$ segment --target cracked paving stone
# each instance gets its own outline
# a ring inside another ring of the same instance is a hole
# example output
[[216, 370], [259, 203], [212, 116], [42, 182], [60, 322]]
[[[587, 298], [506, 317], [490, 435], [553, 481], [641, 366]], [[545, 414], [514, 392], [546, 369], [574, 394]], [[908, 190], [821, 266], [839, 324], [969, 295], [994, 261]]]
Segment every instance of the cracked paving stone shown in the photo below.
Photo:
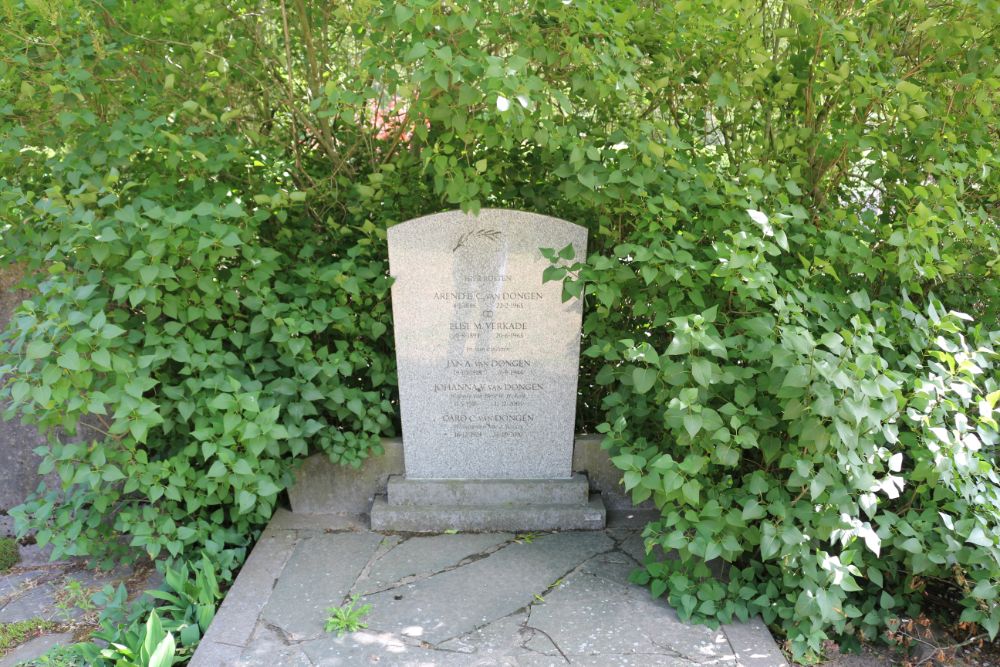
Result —
[[312, 663], [298, 646], [289, 646], [279, 632], [262, 622], [259, 622], [247, 647], [243, 652], [237, 667], [311, 667]]
[[613, 548], [613, 541], [603, 532], [568, 532], [544, 535], [529, 543], [513, 543], [484, 558], [468, 564], [386, 592], [370, 595], [365, 598], [373, 607], [368, 623], [371, 628], [416, 638], [434, 644], [462, 635], [525, 607], [534, 600], [534, 595], [543, 591], [559, 578], [593, 556]]
[[246, 651], [234, 667], [314, 667], [314, 663], [297, 647], [287, 647], [279, 649], [273, 649], [266, 652]]
[[[661, 654], [649, 655], [639, 655], [635, 654], [625, 655], [580, 655], [568, 654], [565, 659], [558, 654], [554, 656], [529, 655], [518, 657], [515, 666], [520, 667], [557, 667], [561, 665], [570, 665], [582, 667], [691, 667], [692, 663], [688, 661], [669, 657]], [[728, 663], [735, 667], [735, 662]]]
[[6, 598], [51, 574], [43, 570], [34, 570], [7, 574], [0, 578], [0, 599]]
[[66, 646], [73, 643], [73, 634], [68, 632], [43, 635], [35, 638], [17, 647], [0, 660], [0, 667], [12, 667], [26, 663], [31, 665], [33, 660], [40, 657], [56, 646]]
[[381, 535], [373, 533], [337, 533], [318, 535], [305, 539], [298, 543], [261, 614], [263, 620], [282, 629], [288, 638], [295, 640], [309, 639], [323, 634], [329, 606], [340, 606], [361, 572], [383, 539]]
[[479, 534], [461, 534], [413, 537], [396, 546], [376, 561], [363, 585], [366, 595], [382, 590], [408, 577], [429, 575], [455, 565], [464, 559], [476, 555], [513, 539], [513, 535], [504, 533], [483, 533]]
[[46, 583], [30, 589], [6, 605], [0, 612], [0, 622], [8, 623], [37, 617], [46, 620], [60, 619], [61, 610], [56, 607], [56, 593], [57, 589], [52, 583]]
[[469, 663], [468, 656], [441, 652], [426, 648], [413, 641], [388, 633], [373, 631], [359, 631], [339, 637], [335, 634], [323, 638], [302, 643], [300, 647], [316, 667], [350, 667], [369, 664], [388, 665], [395, 667], [466, 667]]
[[478, 657], [516, 657], [530, 652], [522, 646], [529, 637], [521, 631], [528, 617], [528, 611], [521, 611], [495, 621], [462, 636], [454, 638], [437, 645], [438, 649], [467, 654], [474, 654]]
[[561, 657], [553, 644], [566, 655], [594, 657], [597, 664], [643, 664], [623, 660], [657, 655], [658, 664], [735, 665], [735, 657], [722, 631], [681, 623], [674, 610], [662, 600], [652, 600], [646, 589], [627, 583], [627, 574], [634, 567], [622, 553], [614, 552], [594, 557], [545, 596], [545, 602], [532, 605], [528, 626], [543, 631], [528, 642], [527, 647], [551, 657]]

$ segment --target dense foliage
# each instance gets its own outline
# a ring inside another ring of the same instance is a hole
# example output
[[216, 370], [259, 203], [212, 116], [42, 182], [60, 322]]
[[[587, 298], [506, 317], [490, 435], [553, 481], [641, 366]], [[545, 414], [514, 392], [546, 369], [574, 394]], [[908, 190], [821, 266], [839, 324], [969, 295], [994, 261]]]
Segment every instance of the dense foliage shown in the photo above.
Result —
[[[7, 2], [0, 40], [0, 201], [3, 258], [21, 263], [35, 296], [21, 306], [5, 336], [8, 411], [51, 429], [44, 465], [63, 481], [20, 509], [19, 519], [64, 554], [112, 555], [119, 535], [152, 554], [188, 555], [203, 549], [228, 571], [270, 513], [296, 459], [316, 451], [358, 465], [396, 425], [384, 229], [398, 221], [447, 208], [511, 207], [551, 214], [589, 226], [591, 255], [549, 272], [586, 306], [580, 428], [600, 430], [635, 499], [653, 498], [663, 517], [647, 529], [648, 544], [679, 551], [680, 560], [650, 559], [639, 576], [687, 617], [713, 621], [762, 613], [801, 660], [818, 658], [824, 638], [871, 637], [920, 606], [929, 583], [952, 592], [964, 608], [960, 618], [995, 636], [1000, 619], [1000, 525], [996, 453], [1000, 368], [998, 251], [997, 2], [841, 2], [488, 2], [221, 3]], [[711, 578], [706, 561], [726, 563], [724, 581]]]

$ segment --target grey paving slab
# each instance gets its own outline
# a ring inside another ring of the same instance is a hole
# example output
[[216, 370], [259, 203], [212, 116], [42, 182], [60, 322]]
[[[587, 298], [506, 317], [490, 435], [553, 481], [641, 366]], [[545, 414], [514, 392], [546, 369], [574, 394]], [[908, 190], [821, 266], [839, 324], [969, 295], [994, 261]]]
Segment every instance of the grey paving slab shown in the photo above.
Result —
[[13, 667], [20, 663], [32, 660], [41, 656], [56, 646], [69, 644], [73, 642], [73, 633], [59, 633], [40, 636], [19, 646], [0, 660], [0, 667]]
[[227, 660], [236, 657], [249, 640], [263, 608], [298, 540], [297, 534], [293, 531], [284, 531], [280, 535], [269, 537], [263, 536], [255, 546], [225, 598], [190, 663], [190, 667], [212, 667], [229, 664]]
[[109, 571], [104, 571], [84, 569], [79, 569], [68, 572], [60, 587], [66, 589], [70, 582], [76, 581], [84, 592], [96, 592], [108, 584], [115, 586], [127, 580], [133, 573], [133, 568], [128, 565], [123, 565]]
[[771, 636], [766, 626], [760, 618], [755, 618], [745, 623], [735, 623], [722, 626], [732, 649], [737, 657], [741, 667], [785, 667], [787, 663], [778, 647]]
[[313, 638], [322, 634], [329, 607], [342, 605], [358, 576], [384, 538], [376, 533], [351, 533], [319, 534], [300, 540], [262, 612], [264, 620], [282, 629], [289, 638], [299, 640]]
[[373, 606], [369, 626], [382, 631], [395, 632], [434, 644], [459, 636], [530, 604], [536, 593], [541, 593], [560, 577], [597, 553], [613, 548], [613, 541], [602, 532], [584, 533], [570, 532], [542, 536], [529, 543], [513, 543], [486, 557], [464, 566], [385, 592], [365, 597]]
[[366, 519], [360, 515], [343, 513], [335, 514], [308, 514], [294, 513], [279, 507], [268, 526], [266, 535], [278, 531], [287, 531], [291, 530], [319, 532], [344, 532], [348, 531], [359, 532], [367, 532], [369, 527]]
[[0, 604], [6, 599], [23, 589], [51, 575], [44, 570], [30, 570], [28, 571], [19, 571], [11, 572], [0, 577]]
[[235, 663], [221, 663], [227, 665], [235, 665], [239, 667], [314, 667], [314, 663], [308, 658], [299, 646], [288, 646], [277, 649], [265, 648], [259, 650], [250, 649], [242, 654]]
[[629, 584], [626, 575], [633, 568], [628, 558], [619, 552], [595, 558], [579, 571], [568, 576], [545, 597], [544, 601], [532, 605], [527, 625], [541, 631], [527, 646], [547, 655], [604, 656], [609, 660], [614, 656], [658, 655], [681, 664], [735, 664], [735, 659], [724, 632], [702, 626], [692, 626], [681, 623], [673, 609], [663, 601], [652, 599], [646, 590]]
[[429, 649], [391, 634], [367, 631], [361, 631], [347, 634], [341, 637], [333, 636], [305, 643], [300, 647], [314, 666], [335, 667], [374, 664], [383, 664], [404, 667], [421, 667], [432, 665], [439, 667], [464, 665], [469, 663], [459, 661], [462, 656], [454, 656]]
[[691, 667], [691, 663], [660, 654], [643, 655], [635, 654], [621, 656], [607, 655], [582, 655], [568, 654], [564, 656], [542, 656], [533, 654], [517, 658], [514, 664], [518, 667], [553, 667], [559, 665], [572, 665], [582, 667]]
[[524, 646], [531, 637], [525, 629], [530, 612], [526, 609], [497, 620], [463, 635], [438, 644], [437, 649], [470, 655], [474, 654], [479, 658], [497, 658], [506, 657], [511, 658], [532, 653]]
[[[545, 534], [505, 544], [510, 535], [381, 536], [370, 532], [326, 533], [316, 527], [329, 522], [300, 516], [282, 518], [284, 528], [269, 531], [253, 552], [191, 663], [192, 667], [295, 667], [372, 665], [462, 667], [538, 667], [554, 665], [693, 667], [786, 667], [773, 639], [759, 620], [713, 630], [680, 622], [675, 612], [662, 600], [653, 600], [645, 588], [627, 583], [641, 542], [638, 527], [618, 521], [605, 531]], [[353, 572], [355, 590], [370, 590], [369, 585], [387, 585], [392, 587], [365, 597], [373, 607], [364, 630], [339, 637], [323, 631], [327, 604], [339, 604], [350, 587]]]
[[[198, 647], [195, 655], [189, 663], [189, 666], [218, 667], [237, 665], [241, 664], [241, 656], [245, 647], [209, 641], [203, 638]], [[274, 661], [268, 664], [274, 665]]]
[[300, 644], [291, 645], [280, 630], [264, 622], [259, 622], [247, 647], [239, 653], [239, 657], [235, 660], [223, 664], [229, 665], [270, 667], [274, 665], [279, 665], [287, 667], [297, 667], [301, 665], [311, 665], [311, 661], [302, 651]]
[[47, 620], [52, 620], [60, 618], [59, 614], [60, 610], [56, 608], [56, 586], [50, 583], [44, 583], [25, 592], [4, 606], [0, 613], [0, 622], [14, 622], [38, 617]]
[[79, 558], [71, 559], [53, 560], [52, 556], [54, 549], [54, 545], [50, 543], [43, 547], [36, 544], [19, 545], [19, 550], [21, 558], [19, 567], [55, 567], [70, 566], [75, 563], [79, 564], [83, 560]]
[[395, 546], [376, 561], [367, 576], [367, 580], [360, 582], [365, 593], [373, 593], [387, 588], [405, 578], [426, 576], [456, 565], [464, 559], [475, 556], [510, 541], [514, 536], [509, 533], [493, 533], [471, 534], [440, 535], [431, 537], [412, 537]]

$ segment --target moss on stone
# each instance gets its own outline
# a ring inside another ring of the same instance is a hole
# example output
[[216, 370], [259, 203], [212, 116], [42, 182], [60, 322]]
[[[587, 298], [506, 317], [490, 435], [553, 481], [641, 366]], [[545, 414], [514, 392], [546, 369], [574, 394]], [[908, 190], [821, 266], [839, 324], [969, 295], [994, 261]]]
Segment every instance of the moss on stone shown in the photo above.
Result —
[[33, 618], [26, 620], [8, 623], [0, 623], [0, 655], [4, 655], [12, 649], [55, 628], [55, 623], [38, 618]]
[[17, 545], [15, 540], [11, 538], [0, 538], [0, 572], [4, 572], [12, 567], [20, 561], [20, 557]]

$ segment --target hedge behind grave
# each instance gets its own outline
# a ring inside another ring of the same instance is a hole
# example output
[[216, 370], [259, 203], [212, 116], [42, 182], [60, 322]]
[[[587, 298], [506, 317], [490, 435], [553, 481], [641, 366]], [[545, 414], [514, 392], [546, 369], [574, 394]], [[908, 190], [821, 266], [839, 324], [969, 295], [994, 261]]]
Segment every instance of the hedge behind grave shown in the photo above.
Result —
[[[358, 465], [396, 425], [384, 229], [399, 221], [447, 208], [512, 207], [587, 224], [593, 249], [586, 261], [551, 270], [586, 308], [579, 428], [598, 430], [636, 499], [653, 498], [664, 515], [647, 529], [648, 544], [679, 550], [679, 561], [649, 562], [638, 577], [689, 617], [712, 622], [763, 614], [800, 660], [818, 659], [824, 639], [873, 638], [939, 594], [971, 632], [997, 633], [1000, 562], [996, 459], [998, 248], [996, 2], [752, 3], [517, 2], [449, 3], [129, 3], [6, 4], [0, 68], [0, 194], [4, 258], [25, 263], [36, 297], [22, 305], [5, 337], [8, 411], [51, 429], [79, 430], [76, 445], [53, 439], [42, 455], [64, 482], [21, 508], [18, 518], [64, 554], [107, 555], [119, 534], [153, 554], [188, 555], [202, 549], [234, 564], [271, 512], [296, 459], [315, 451]], [[725, 562], [727, 582], [711, 579], [705, 561]]]

